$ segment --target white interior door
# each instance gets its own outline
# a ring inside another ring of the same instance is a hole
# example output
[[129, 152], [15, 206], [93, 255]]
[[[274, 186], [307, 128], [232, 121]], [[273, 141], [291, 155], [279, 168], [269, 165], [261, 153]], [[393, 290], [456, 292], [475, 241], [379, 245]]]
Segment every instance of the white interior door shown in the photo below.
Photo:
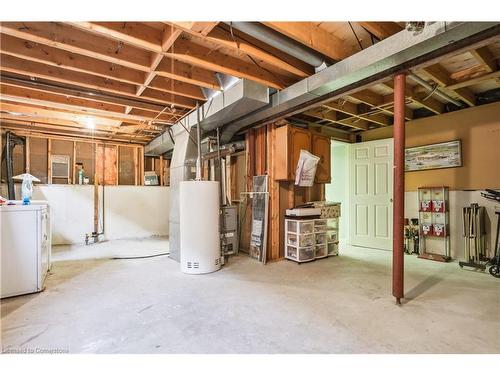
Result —
[[350, 243], [355, 246], [359, 246], [390, 250], [392, 249], [392, 227], [393, 219], [392, 202], [393, 180], [393, 138], [352, 144], [350, 148], [349, 167], [349, 184], [350, 188], [349, 201], [350, 218], [349, 233]]

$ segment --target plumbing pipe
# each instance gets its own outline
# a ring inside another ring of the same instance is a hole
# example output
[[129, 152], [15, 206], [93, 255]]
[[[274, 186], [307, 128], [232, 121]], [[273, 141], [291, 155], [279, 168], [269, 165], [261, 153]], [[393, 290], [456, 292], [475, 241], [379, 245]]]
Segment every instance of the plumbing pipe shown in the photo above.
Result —
[[430, 94], [436, 95], [449, 102], [459, 107], [463, 107], [463, 104], [459, 101], [456, 100], [443, 92], [437, 88], [432, 86], [426, 81], [418, 76], [414, 74], [409, 74], [408, 77], [417, 83], [424, 87], [432, 93]]
[[229, 22], [228, 24], [233, 28], [238, 30], [255, 38], [290, 55], [315, 67], [316, 71], [320, 71], [327, 66], [324, 57], [305, 46], [300, 45], [289, 38], [257, 22]]
[[393, 134], [394, 138], [393, 185], [393, 251], [392, 274], [392, 294], [396, 298], [396, 302], [399, 306], [404, 295], [404, 189], [405, 181], [404, 168], [405, 162], [404, 158], [405, 152], [405, 99], [406, 75], [403, 73], [394, 76], [394, 127]]
[[199, 104], [200, 103], [196, 102], [197, 122], [196, 126], [197, 128], [197, 152], [196, 173], [196, 180], [200, 181], [201, 179], [201, 165], [202, 161], [201, 142], [201, 133], [200, 116], [199, 112], [200, 112]]

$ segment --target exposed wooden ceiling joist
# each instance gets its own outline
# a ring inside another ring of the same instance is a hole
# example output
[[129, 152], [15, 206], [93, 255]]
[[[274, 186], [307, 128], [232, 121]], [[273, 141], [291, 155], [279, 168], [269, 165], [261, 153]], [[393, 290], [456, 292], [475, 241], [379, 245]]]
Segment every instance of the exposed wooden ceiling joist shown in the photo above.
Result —
[[[312, 68], [306, 68], [304, 64], [291, 64], [279, 57], [262, 49], [233, 33], [228, 32], [221, 28], [216, 28], [203, 38], [209, 42], [246, 54], [264, 62], [302, 78], [307, 77], [312, 74]], [[199, 36], [199, 32], [183, 28], [184, 31]], [[171, 23], [177, 27], [179, 27], [178, 23]]]
[[[1, 57], [3, 71], [38, 77], [59, 82], [77, 85], [83, 87], [94, 89], [107, 91], [113, 93], [135, 97], [136, 87], [133, 85], [92, 75], [85, 73], [72, 71], [59, 67], [55, 67], [2, 54]], [[192, 99], [174, 95], [169, 95], [161, 93], [150, 96], [150, 100], [159, 102], [165, 105], [173, 105], [185, 108], [190, 108], [194, 107], [196, 102]]]
[[[29, 94], [16, 92], [14, 92], [20, 88], [13, 88], [6, 86], [1, 86], [0, 101], [7, 101], [26, 104], [27, 105], [36, 105], [57, 110], [68, 111], [85, 115], [91, 116], [95, 118], [108, 118], [117, 121], [124, 121], [132, 123], [141, 124], [151, 121], [153, 118], [150, 113], [148, 117], [127, 114], [123, 112], [119, 113], [119, 112], [94, 108], [84, 107], [74, 104], [62, 103], [62, 99], [48, 96], [43, 93], [32, 90]], [[173, 118], [169, 116], [169, 122], [173, 123]], [[60, 99], [57, 101], [53, 101], [56, 99]], [[52, 100], [45, 100], [50, 98]]]
[[133, 98], [110, 94], [99, 90], [83, 89], [77, 87], [39, 79], [31, 80], [24, 76], [16, 75], [13, 77], [11, 76], [1, 75], [2, 85], [7, 85], [15, 87], [26, 88], [49, 93], [67, 96], [68, 97], [90, 100], [99, 103], [105, 103], [123, 106], [129, 106], [135, 108], [139, 108], [150, 111], [155, 114], [160, 112], [165, 106], [161, 104], [146, 101], [143, 99]]
[[267, 26], [285, 35], [334, 60], [341, 60], [351, 55], [357, 51], [348, 45], [342, 40], [311, 22], [262, 22]]
[[151, 54], [137, 48], [115, 40], [100, 37], [75, 28], [69, 25], [53, 22], [31, 22], [27, 23], [19, 22], [2, 22], [0, 25], [0, 32], [30, 41], [50, 46], [71, 52], [87, 56], [144, 71], [148, 71], [151, 58]]
[[356, 22], [361, 26], [380, 40], [382, 40], [402, 30], [402, 27], [395, 22]]
[[[49, 136], [69, 137], [66, 139], [81, 139], [87, 141], [110, 141], [109, 136], [111, 133], [107, 131], [88, 131], [82, 132], [81, 129], [76, 130], [71, 127], [60, 125], [47, 124], [38, 121], [28, 122], [24, 120], [1, 119], [3, 128], [16, 131], [17, 134], [22, 135], [33, 135], [38, 136], [42, 134]], [[118, 133], [113, 136], [113, 143], [132, 144], [146, 144], [151, 137], [148, 135], [141, 135], [132, 139], [131, 135]]]
[[497, 63], [493, 55], [486, 45], [482, 47], [471, 51], [471, 53], [478, 62], [485, 68], [487, 72], [493, 72], [497, 70]]
[[449, 74], [444, 67], [439, 64], [435, 64], [422, 69], [437, 85], [450, 91], [452, 95], [457, 97], [464, 102], [470, 106], [474, 106], [476, 101], [475, 96], [472, 91], [471, 91], [465, 87], [453, 90], [451, 90], [447, 87], [453, 82]]
[[181, 37], [168, 52], [170, 56], [178, 60], [210, 70], [230, 75], [241, 78], [246, 78], [274, 88], [281, 89], [293, 83], [294, 81], [277, 73], [273, 73], [261, 67], [250, 61], [246, 62], [232, 56], [227, 55], [215, 50], [212, 50], [202, 45]]

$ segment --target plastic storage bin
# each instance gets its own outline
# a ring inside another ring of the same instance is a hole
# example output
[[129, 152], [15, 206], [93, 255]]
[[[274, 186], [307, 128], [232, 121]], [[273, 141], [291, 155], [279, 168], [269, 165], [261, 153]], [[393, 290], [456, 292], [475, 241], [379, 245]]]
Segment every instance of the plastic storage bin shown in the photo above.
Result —
[[338, 254], [338, 242], [332, 242], [327, 244], [327, 255], [330, 256], [337, 256]]
[[327, 256], [328, 256], [327, 249], [327, 244], [325, 243], [318, 245], [315, 246], [315, 257], [316, 259], [323, 258]]
[[315, 244], [322, 244], [326, 243], [326, 232], [319, 232], [315, 233]]
[[302, 234], [288, 233], [287, 236], [287, 245], [289, 245], [303, 247], [313, 246], [315, 242], [314, 235], [315, 234]]
[[287, 231], [299, 234], [304, 234], [313, 233], [314, 231], [314, 220], [306, 220], [308, 221], [300, 220], [286, 219], [287, 223]]
[[286, 249], [286, 255], [285, 253], [286, 258], [294, 260], [298, 262], [304, 262], [311, 261], [315, 259], [315, 252], [314, 247], [301, 247], [287, 246]]

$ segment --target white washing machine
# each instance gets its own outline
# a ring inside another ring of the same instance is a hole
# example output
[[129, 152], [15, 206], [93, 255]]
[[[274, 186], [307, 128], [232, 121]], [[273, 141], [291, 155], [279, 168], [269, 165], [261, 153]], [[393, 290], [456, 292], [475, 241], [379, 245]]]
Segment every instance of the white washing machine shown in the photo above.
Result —
[[0, 205], [0, 226], [1, 230], [0, 245], [1, 291], [1, 298], [9, 297], [36, 292], [43, 290], [44, 281], [50, 266], [51, 238], [50, 211], [47, 201], [34, 201], [29, 205], [24, 205], [19, 201], [14, 205]]

